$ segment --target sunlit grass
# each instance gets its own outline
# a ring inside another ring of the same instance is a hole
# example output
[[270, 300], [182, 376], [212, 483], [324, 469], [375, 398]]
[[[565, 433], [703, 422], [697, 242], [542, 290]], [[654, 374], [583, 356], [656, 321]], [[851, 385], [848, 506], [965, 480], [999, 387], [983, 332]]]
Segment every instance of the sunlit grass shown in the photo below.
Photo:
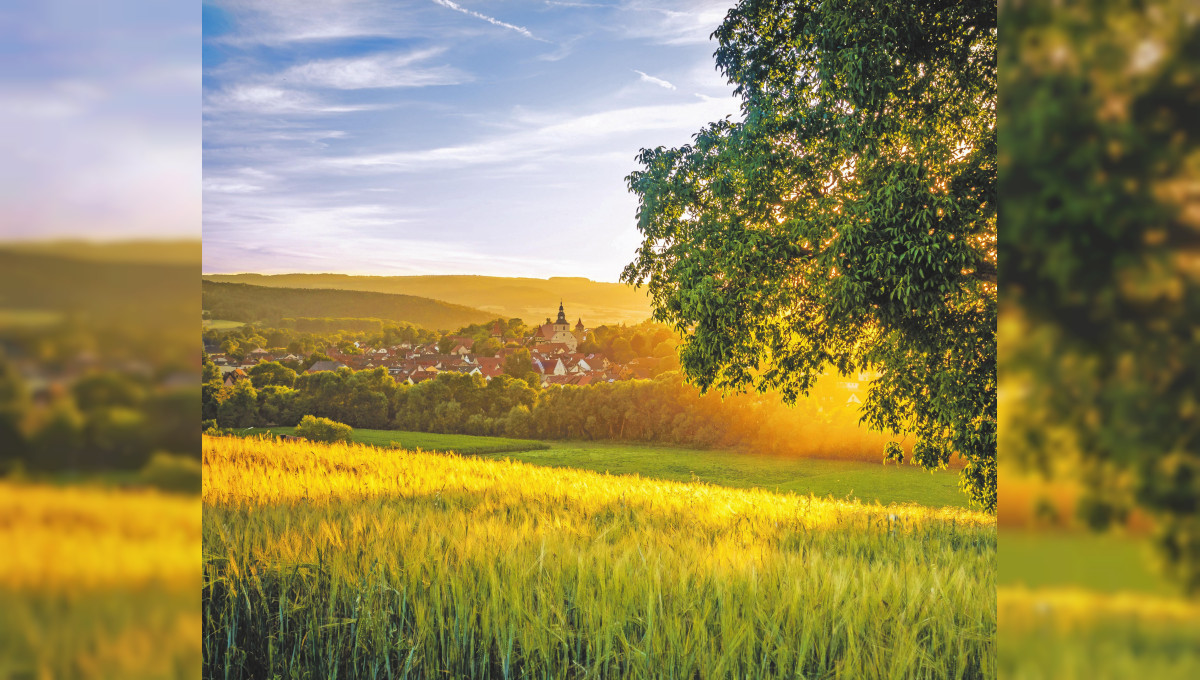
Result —
[[994, 677], [996, 531], [993, 517], [957, 508], [870, 505], [763, 491], [738, 489], [368, 447], [205, 438], [204, 604], [206, 674], [222, 677], [318, 676], [399, 677]]
[[1179, 679], [1200, 677], [1200, 602], [1128, 592], [1102, 593], [1071, 587], [1036, 589], [1006, 586], [998, 589], [999, 645], [999, 664], [1002, 678], [1052, 679], [1131, 678]]
[[200, 583], [200, 506], [197, 498], [99, 487], [26, 485], [0, 481], [0, 678], [191, 678], [201, 670], [197, 587]]

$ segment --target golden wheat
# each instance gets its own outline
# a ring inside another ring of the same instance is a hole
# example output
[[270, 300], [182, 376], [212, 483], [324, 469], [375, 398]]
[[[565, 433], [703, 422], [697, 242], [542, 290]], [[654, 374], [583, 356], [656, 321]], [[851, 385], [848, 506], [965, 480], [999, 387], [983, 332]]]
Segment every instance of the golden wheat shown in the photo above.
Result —
[[435, 677], [987, 677], [994, 674], [996, 534], [993, 517], [959, 509], [869, 505], [756, 490], [740, 490], [369, 447], [206, 438], [204, 448], [205, 665], [211, 677]]

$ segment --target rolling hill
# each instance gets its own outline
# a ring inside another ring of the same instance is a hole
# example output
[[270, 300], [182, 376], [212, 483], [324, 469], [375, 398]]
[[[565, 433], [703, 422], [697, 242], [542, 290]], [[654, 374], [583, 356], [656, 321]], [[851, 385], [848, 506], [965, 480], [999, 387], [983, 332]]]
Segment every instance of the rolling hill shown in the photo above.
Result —
[[483, 276], [441, 275], [419, 276], [362, 276], [335, 274], [234, 274], [203, 276], [209, 281], [298, 289], [311, 288], [350, 290], [417, 296], [482, 310], [492, 317], [520, 318], [530, 325], [541, 323], [546, 317], [556, 315], [560, 298], [571, 321], [581, 317], [588, 327], [606, 324], [641, 322], [650, 317], [651, 311], [645, 289], [635, 289], [627, 284], [599, 282], [577, 277], [554, 277], [547, 279]]
[[203, 307], [215, 318], [235, 321], [276, 323], [285, 318], [325, 317], [330, 318], [371, 318], [397, 322], [404, 322], [434, 330], [456, 329], [470, 324], [487, 322], [498, 315], [469, 307], [417, 296], [354, 290], [343, 290], [320, 288], [289, 288], [220, 282], [205, 280], [203, 284]]

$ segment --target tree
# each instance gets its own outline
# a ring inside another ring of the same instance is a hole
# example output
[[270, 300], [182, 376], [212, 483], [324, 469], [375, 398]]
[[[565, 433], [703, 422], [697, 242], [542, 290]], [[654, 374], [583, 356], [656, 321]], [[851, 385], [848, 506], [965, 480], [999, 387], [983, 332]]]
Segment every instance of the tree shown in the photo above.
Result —
[[996, 507], [996, 383], [995, 360], [996, 278], [996, 4], [994, 0], [827, 3], [814, 0], [744, 0], [716, 31], [716, 63], [742, 99], [742, 120], [711, 123], [684, 147], [643, 149], [627, 187], [639, 197], [638, 226], [644, 240], [622, 280], [649, 287], [656, 318], [681, 333], [680, 362], [686, 376], [703, 390], [779, 389], [788, 402], [807, 392], [824, 371], [877, 374], [862, 406], [862, 419], [874, 429], [915, 434], [914, 460], [928, 468], [942, 467], [956, 451], [966, 458], [961, 485], [976, 504], [991, 511]]
[[251, 382], [247, 380], [243, 380], [235, 384], [228, 398], [221, 402], [218, 408], [217, 417], [218, 423], [223, 427], [243, 428], [255, 425], [258, 419], [257, 393]]
[[534, 373], [531, 355], [528, 349], [520, 349], [508, 355], [505, 360], [504, 365], [504, 373], [515, 378], [525, 380], [529, 374]]
[[27, 443], [21, 429], [22, 424], [29, 406], [29, 397], [24, 383], [16, 369], [0, 355], [0, 463], [23, 458]]
[[276, 385], [286, 387], [293, 387], [297, 376], [295, 371], [277, 362], [267, 362], [263, 361], [249, 369], [248, 375], [255, 388], [261, 389], [269, 385]]
[[305, 415], [294, 430], [296, 436], [300, 436], [313, 441], [332, 443], [337, 442], [348, 442], [352, 440], [353, 429], [348, 425], [324, 418]]
[[1136, 504], [1153, 518], [1160, 565], [1188, 592], [1200, 593], [1200, 432], [1195, 415], [1200, 396], [1200, 345], [1196, 341], [1196, 319], [1200, 317], [1200, 281], [1195, 264], [1200, 245], [1194, 190], [1200, 150], [1197, 128], [1196, 45], [1200, 45], [1200, 24], [1194, 21], [1194, 2], [1167, 0], [1152, 5], [1121, 0], [1085, 6], [1071, 3], [1009, 3], [1002, 14], [1004, 98], [999, 112], [1004, 151], [1001, 193], [1005, 200], [1005, 223], [999, 244], [1004, 267], [1001, 363], [1008, 393], [1018, 387], [1022, 397], [1006, 408], [1004, 459], [1033, 468], [1070, 474], [1085, 486], [1080, 513], [1098, 529]]

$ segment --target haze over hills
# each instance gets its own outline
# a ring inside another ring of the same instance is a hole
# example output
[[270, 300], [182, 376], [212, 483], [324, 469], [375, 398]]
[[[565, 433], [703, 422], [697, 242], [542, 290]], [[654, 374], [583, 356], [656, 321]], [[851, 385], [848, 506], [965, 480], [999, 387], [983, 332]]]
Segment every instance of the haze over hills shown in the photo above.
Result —
[[137, 239], [106, 241], [94, 241], [79, 239], [62, 239], [58, 240], [3, 242], [0, 246], [5, 251], [35, 255], [43, 255], [98, 262], [124, 262], [160, 265], [187, 265], [200, 269], [202, 247], [200, 239], [157, 240], [153, 239]]
[[[203, 276], [208, 281], [241, 283], [267, 287], [336, 289], [416, 296], [469, 307], [486, 312], [490, 317], [519, 318], [529, 325], [542, 323], [546, 317], [556, 315], [560, 298], [572, 323], [580, 317], [589, 328], [605, 324], [638, 323], [651, 316], [650, 302], [645, 290], [620, 283], [597, 282], [581, 277], [553, 277], [548, 279], [484, 276], [444, 275], [404, 276], [366, 276], [335, 274], [285, 274], [273, 275], [253, 274], [209, 275]], [[332, 316], [352, 316], [347, 313]]]
[[[195, 281], [200, 262], [198, 240], [193, 247], [195, 255], [190, 262], [181, 257], [167, 257], [159, 263], [137, 244], [106, 244], [93, 250], [75, 243], [60, 250], [55, 244], [0, 244], [0, 311], [73, 315], [96, 323], [143, 325], [149, 327], [194, 329], [200, 290]], [[149, 251], [186, 251], [184, 247], [174, 244], [163, 248], [148, 247]]]
[[246, 322], [278, 323], [281, 319], [314, 318], [375, 319], [408, 323], [434, 330], [450, 330], [495, 319], [497, 315], [469, 307], [417, 296], [366, 291], [319, 288], [287, 288], [203, 280], [203, 308], [214, 318]]

